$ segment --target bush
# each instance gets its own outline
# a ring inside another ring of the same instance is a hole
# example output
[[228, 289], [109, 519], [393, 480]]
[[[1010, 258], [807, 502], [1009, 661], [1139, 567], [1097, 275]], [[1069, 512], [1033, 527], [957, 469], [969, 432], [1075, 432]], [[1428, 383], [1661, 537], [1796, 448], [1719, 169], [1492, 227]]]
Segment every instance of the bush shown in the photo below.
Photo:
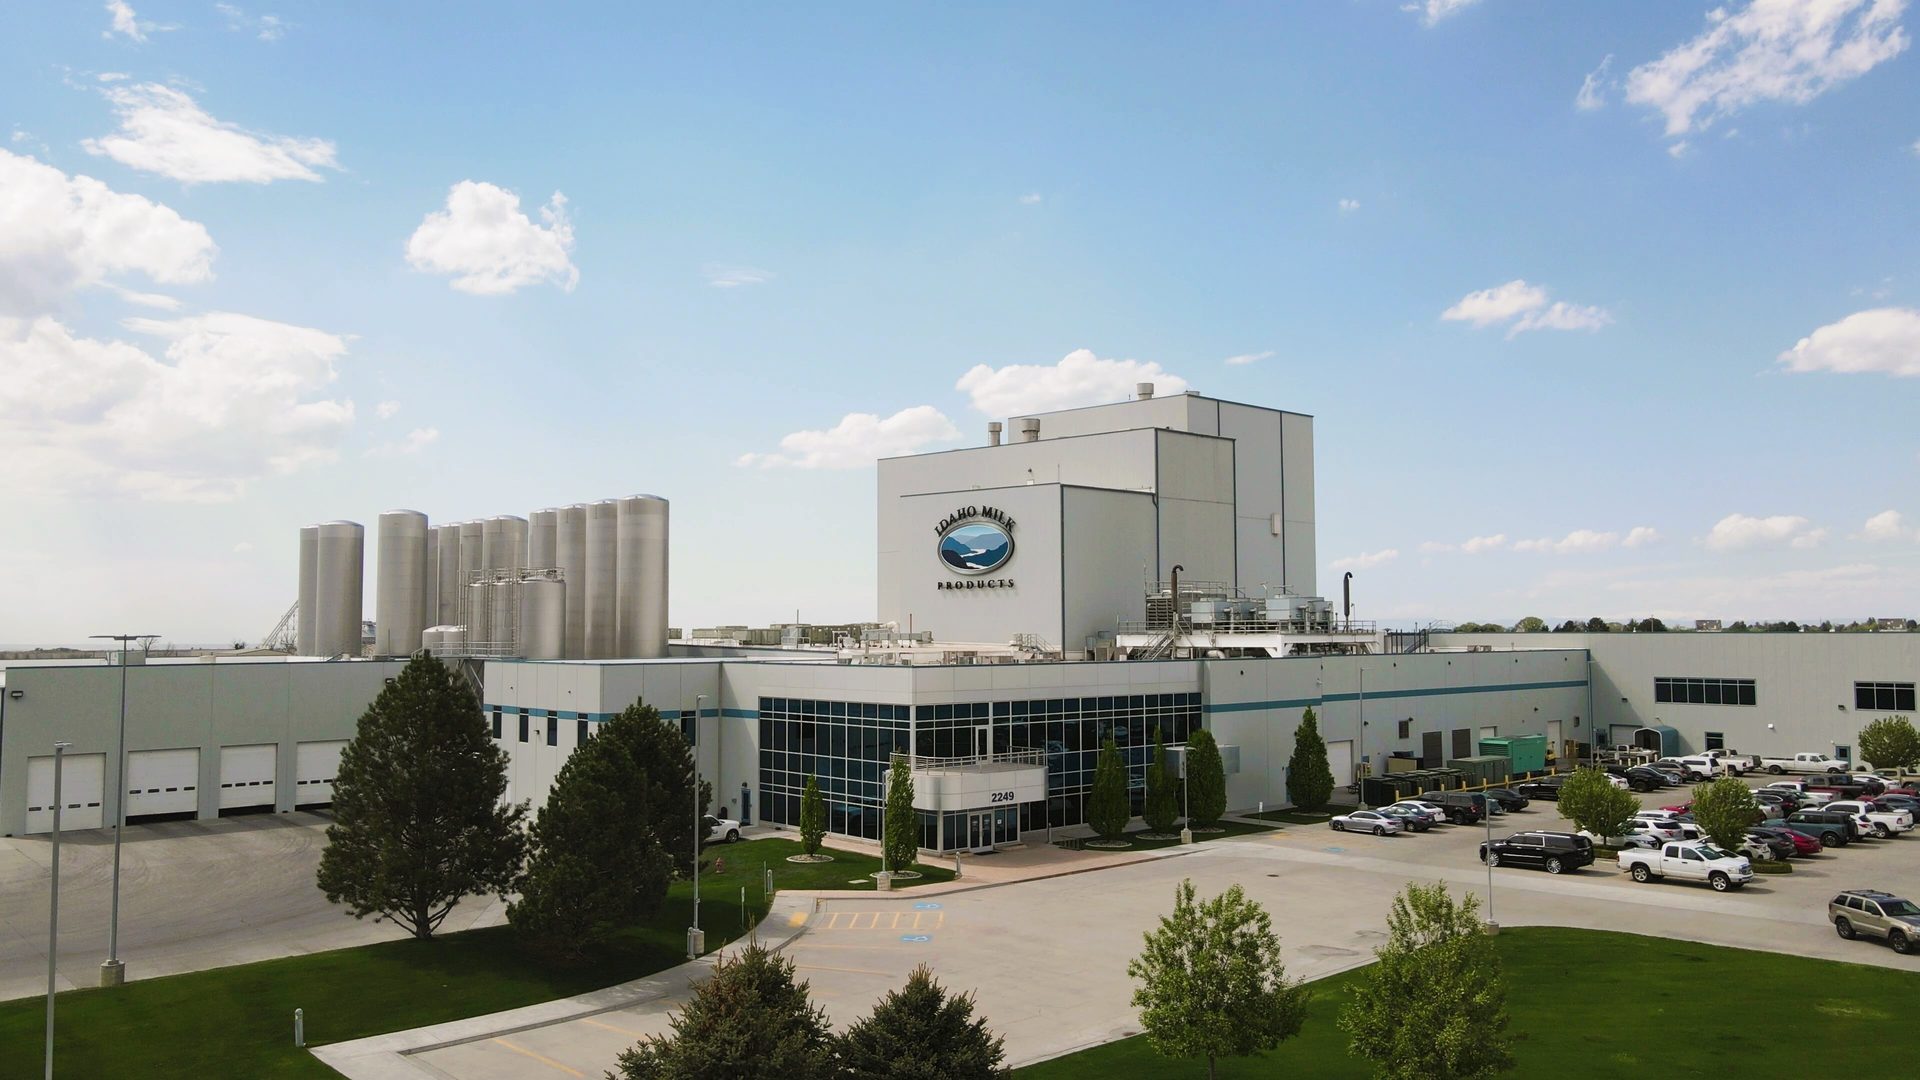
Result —
[[835, 1043], [840, 1076], [848, 1080], [990, 1080], [1008, 1075], [1003, 1066], [1004, 1040], [987, 1029], [985, 1020], [974, 1016], [974, 1001], [970, 994], [949, 995], [924, 964], [915, 969], [902, 989], [891, 991], [877, 1003], [870, 1015], [854, 1023]]
[[794, 963], [754, 943], [732, 958], [718, 960], [712, 976], [696, 984], [688, 1004], [670, 1020], [670, 1034], [646, 1039], [618, 1057], [618, 1080], [833, 1080], [832, 1041], [825, 1013], [810, 1002], [807, 983], [794, 983]]

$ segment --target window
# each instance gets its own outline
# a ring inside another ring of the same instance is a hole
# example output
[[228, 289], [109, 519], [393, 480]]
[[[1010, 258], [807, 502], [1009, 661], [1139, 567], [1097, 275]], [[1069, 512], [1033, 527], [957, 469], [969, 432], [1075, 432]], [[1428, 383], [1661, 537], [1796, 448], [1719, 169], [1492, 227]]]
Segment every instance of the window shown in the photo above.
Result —
[[1725, 748], [1724, 733], [1718, 732], [1704, 732], [1705, 750], [1719, 750]]
[[1756, 684], [1754, 679], [1706, 678], [1684, 677], [1656, 677], [1654, 698], [1657, 703], [1672, 703], [1753, 706], [1757, 704]]
[[500, 708], [497, 706], [491, 710], [492, 726], [492, 734], [493, 738], [498, 739], [502, 737], [502, 716]]
[[1398, 721], [1398, 738], [1402, 740], [1410, 738], [1410, 732], [1412, 720], [1413, 719], [1409, 718], [1404, 720]]
[[589, 722], [585, 719], [577, 720], [576, 746], [582, 745], [589, 740], [590, 736]]
[[1854, 686], [1856, 703], [1855, 708], [1862, 711], [1896, 711], [1912, 713], [1916, 703], [1915, 682], [1856, 682]]
[[1844, 762], [1851, 762], [1851, 746], [1847, 745], [1836, 745], [1834, 754], [1835, 758]]
[[529, 736], [529, 717], [523, 713], [518, 719], [518, 741], [522, 743], [528, 742]]
[[558, 722], [557, 717], [549, 717], [546, 726], [546, 745], [552, 747], [557, 745], [557, 740]]

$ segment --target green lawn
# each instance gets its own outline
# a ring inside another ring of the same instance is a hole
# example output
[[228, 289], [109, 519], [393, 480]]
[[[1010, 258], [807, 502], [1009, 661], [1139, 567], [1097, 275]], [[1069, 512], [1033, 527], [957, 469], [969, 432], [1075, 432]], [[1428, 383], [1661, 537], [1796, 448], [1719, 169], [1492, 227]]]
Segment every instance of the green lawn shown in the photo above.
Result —
[[[1217, 826], [1225, 831], [1212, 833], [1194, 833], [1195, 843], [1243, 836], [1273, 831], [1271, 827], [1235, 821], [1222, 821]], [[1133, 842], [1133, 849], [1155, 849], [1180, 845], [1179, 839], [1151, 840], [1143, 838], [1140, 832], [1133, 832], [1126, 835]]]
[[1336, 808], [1332, 810], [1308, 813], [1290, 809], [1266, 811], [1242, 816], [1287, 824], [1312, 824], [1325, 825], [1334, 814], [1346, 808]]
[[[1745, 1075], [1794, 1076], [1826, 1073], [1835, 1048], [1843, 1048], [1851, 1075], [1905, 1074], [1914, 1056], [1908, 1029], [1910, 1002], [1920, 995], [1920, 973], [1605, 932], [1558, 928], [1507, 928], [1496, 940], [1507, 973], [1511, 1030], [1520, 1034], [1512, 1077], [1646, 1078]], [[1346, 1038], [1334, 1022], [1361, 970], [1315, 982], [1305, 1029], [1270, 1055], [1220, 1061], [1221, 1080], [1294, 1076], [1362, 1080], [1372, 1075], [1364, 1063], [1348, 1054]], [[1205, 1061], [1163, 1059], [1139, 1036], [1019, 1070], [1016, 1080], [1111, 1080], [1113, 1076], [1206, 1077]], [[1792, 1021], [1782, 1026], [1782, 993], [1795, 1002]], [[1595, 1009], [1604, 1009], [1613, 1019], [1594, 1024]]]
[[[559, 967], [524, 949], [506, 926], [451, 934], [428, 942], [398, 941], [135, 982], [113, 991], [83, 990], [59, 995], [55, 1072], [63, 1077], [245, 1078], [338, 1077], [291, 1043], [293, 1009], [303, 1008], [308, 1044], [335, 1042], [494, 1012], [610, 986], [674, 966], [684, 960], [684, 931], [691, 918], [691, 885], [682, 881], [672, 886], [664, 909], [645, 925], [630, 928], [582, 967]], [[830, 864], [795, 864], [784, 861], [801, 846], [788, 838], [767, 838], [712, 849], [725, 869], [702, 871], [702, 923], [710, 950], [737, 937], [743, 922], [739, 888], [747, 887], [747, 916], [766, 910], [759, 883], [762, 863], [773, 869], [775, 889], [849, 888], [848, 881], [880, 869], [875, 858], [838, 851]], [[0, 1077], [39, 1076], [44, 1035], [44, 997], [0, 1002]], [[922, 882], [951, 880], [951, 869], [921, 865]]]

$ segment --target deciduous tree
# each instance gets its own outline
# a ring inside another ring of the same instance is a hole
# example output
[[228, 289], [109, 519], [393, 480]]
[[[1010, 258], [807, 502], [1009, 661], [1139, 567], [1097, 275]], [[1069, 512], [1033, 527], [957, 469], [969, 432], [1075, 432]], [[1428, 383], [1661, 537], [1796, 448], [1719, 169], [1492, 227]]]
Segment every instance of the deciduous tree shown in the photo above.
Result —
[[1289, 800], [1300, 810], [1310, 813], [1319, 811], [1328, 804], [1337, 781], [1330, 770], [1326, 745], [1317, 728], [1317, 721], [1313, 708], [1307, 707], [1296, 730], [1294, 750], [1289, 762], [1286, 784]]
[[794, 963], [754, 943], [732, 958], [721, 958], [710, 977], [696, 984], [688, 1004], [670, 1020], [670, 1033], [647, 1039], [618, 1056], [616, 1080], [833, 1080], [832, 1039], [825, 1013], [811, 1003], [806, 982], [794, 982]]
[[1561, 815], [1572, 821], [1578, 829], [1584, 829], [1601, 838], [1622, 836], [1633, 816], [1640, 808], [1638, 802], [1628, 790], [1615, 787], [1601, 769], [1589, 767], [1576, 770], [1563, 784], [1558, 795], [1558, 805]]
[[1899, 715], [1874, 720], [1860, 731], [1857, 741], [1857, 748], [1862, 759], [1877, 768], [1888, 768], [1911, 771], [1920, 766], [1920, 734], [1907, 716]]
[[987, 1028], [985, 1020], [974, 1015], [974, 1002], [971, 994], [948, 994], [924, 964], [915, 968], [902, 989], [891, 991], [876, 1004], [872, 1013], [853, 1024], [836, 1042], [839, 1075], [849, 1080], [991, 1080], [1009, 1075], [1003, 1066], [1004, 1040]]
[[1726, 775], [1694, 787], [1692, 814], [1701, 830], [1718, 848], [1738, 854], [1744, 842], [1746, 830], [1763, 818], [1751, 789], [1740, 779]]

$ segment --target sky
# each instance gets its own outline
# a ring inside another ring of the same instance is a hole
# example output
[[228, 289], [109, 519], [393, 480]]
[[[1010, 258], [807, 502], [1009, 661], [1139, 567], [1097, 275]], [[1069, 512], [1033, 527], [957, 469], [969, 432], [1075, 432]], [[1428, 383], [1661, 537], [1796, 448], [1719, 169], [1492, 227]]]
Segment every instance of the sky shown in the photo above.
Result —
[[183, 642], [258, 641], [294, 599], [298, 526], [407, 506], [444, 522], [649, 491], [671, 499], [674, 626], [874, 617], [874, 457], [981, 443], [990, 418], [1125, 398], [1138, 380], [1315, 415], [1321, 590], [1354, 572], [1355, 616], [1404, 624], [1576, 617], [1852, 618], [1920, 614], [1920, 80], [1906, 0], [1554, 4], [1515, 0], [1371, 0], [1289, 5], [507, 5], [116, 0], [13, 6], [0, 42], [0, 506], [0, 643], [49, 643], [126, 630]]

